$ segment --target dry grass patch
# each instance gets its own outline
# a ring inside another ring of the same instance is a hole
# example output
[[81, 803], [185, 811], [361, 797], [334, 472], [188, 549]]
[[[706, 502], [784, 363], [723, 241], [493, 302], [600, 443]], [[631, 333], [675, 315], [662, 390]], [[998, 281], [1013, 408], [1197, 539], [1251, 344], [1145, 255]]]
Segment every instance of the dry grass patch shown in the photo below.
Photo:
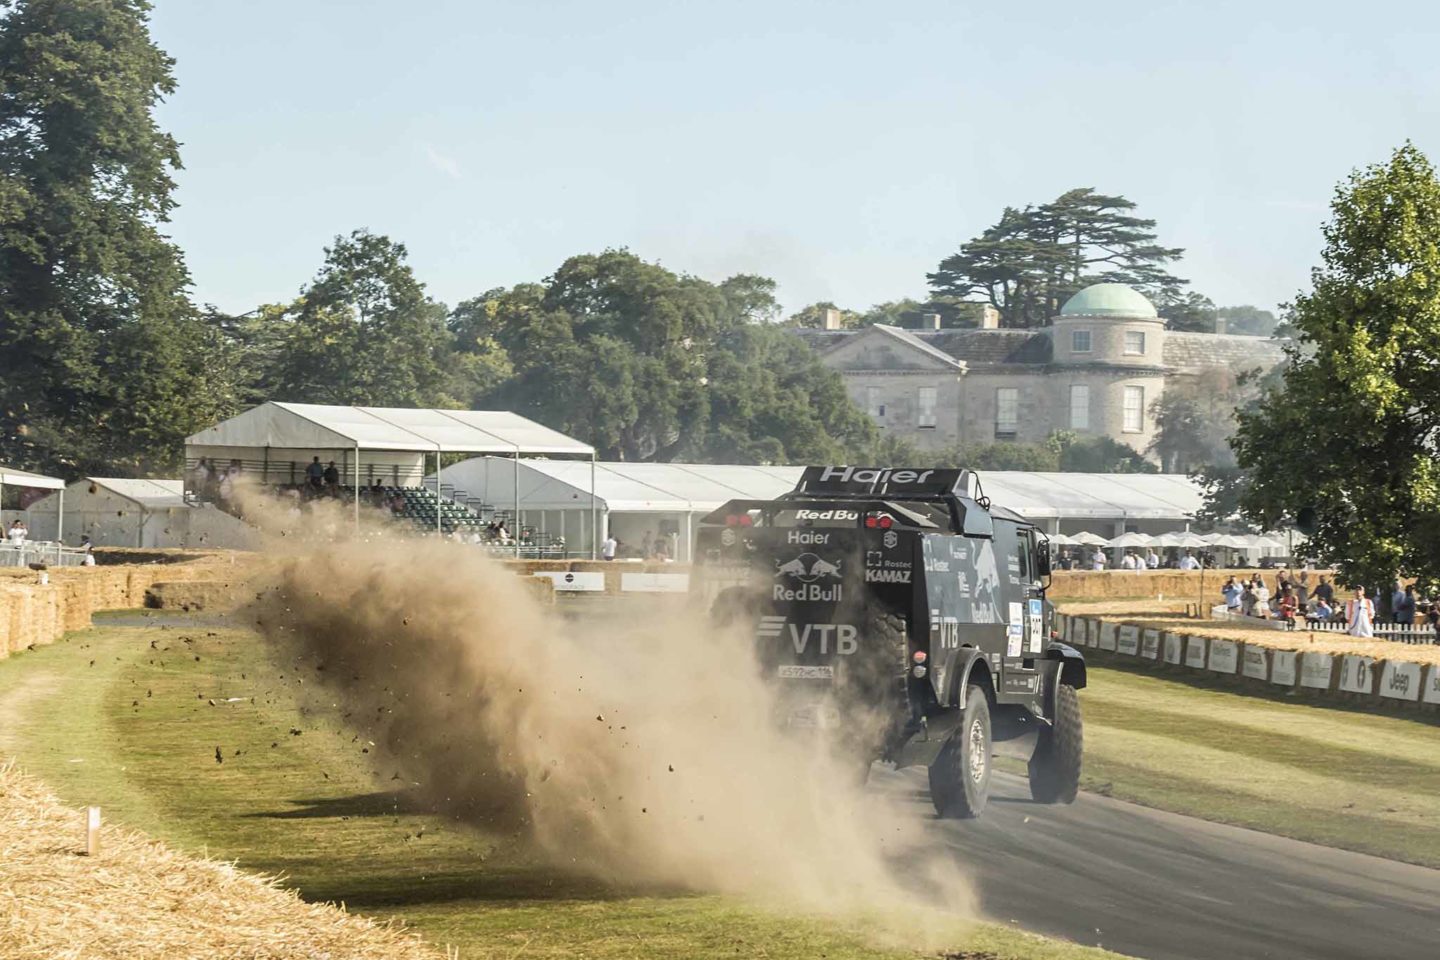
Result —
[[273, 880], [242, 872], [229, 864], [181, 854], [134, 831], [105, 827], [100, 857], [84, 857], [82, 812], [62, 805], [39, 781], [21, 774], [11, 764], [0, 767], [0, 950], [6, 958], [193, 958], [384, 958], [428, 960], [442, 956], [408, 931], [349, 914], [333, 905], [304, 903], [295, 892], [278, 888]]

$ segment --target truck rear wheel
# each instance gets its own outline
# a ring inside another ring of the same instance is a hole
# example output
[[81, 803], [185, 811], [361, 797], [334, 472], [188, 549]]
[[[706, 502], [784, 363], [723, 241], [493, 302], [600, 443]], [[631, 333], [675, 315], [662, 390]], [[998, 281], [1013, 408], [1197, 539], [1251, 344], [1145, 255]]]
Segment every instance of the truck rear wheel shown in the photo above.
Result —
[[929, 770], [929, 778], [932, 800], [938, 815], [943, 818], [973, 818], [979, 816], [987, 803], [991, 771], [991, 722], [988, 698], [981, 687], [972, 685], [967, 688], [962, 720]]
[[1069, 804], [1075, 800], [1078, 791], [1083, 755], [1083, 721], [1076, 687], [1061, 683], [1055, 690], [1055, 713], [1052, 725], [1040, 733], [1034, 753], [1028, 764], [1031, 797], [1037, 802], [1050, 804], [1059, 803]]

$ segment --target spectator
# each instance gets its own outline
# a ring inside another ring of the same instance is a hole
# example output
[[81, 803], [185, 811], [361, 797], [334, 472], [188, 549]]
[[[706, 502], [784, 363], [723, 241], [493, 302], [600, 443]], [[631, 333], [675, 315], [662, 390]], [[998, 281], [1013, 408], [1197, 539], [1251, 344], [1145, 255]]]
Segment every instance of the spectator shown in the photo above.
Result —
[[1123, 554], [1120, 563], [1120, 568], [1124, 570], [1131, 571], [1136, 570], [1138, 558], [1131, 552], [1127, 550]]
[[1230, 576], [1222, 587], [1221, 592], [1228, 612], [1237, 613], [1240, 609], [1243, 590], [1234, 577]]
[[211, 475], [211, 469], [206, 458], [201, 456], [193, 472], [191, 489], [199, 496], [203, 497], [209, 487]]
[[652, 555], [655, 542], [651, 530], [646, 530], [643, 535], [641, 547], [642, 557], [648, 558]]
[[1315, 588], [1314, 593], [1316, 598], [1325, 601], [1327, 605], [1334, 607], [1334, 593], [1333, 586], [1329, 583], [1324, 575], [1321, 575]]
[[334, 461], [330, 461], [322, 473], [323, 480], [329, 494], [332, 496], [337, 495], [340, 477], [339, 472]]
[[311, 464], [307, 466], [306, 471], [307, 482], [312, 494], [318, 494], [322, 487], [325, 469], [321, 464], [319, 456], [315, 456]]
[[1289, 622], [1295, 621], [1298, 610], [1298, 600], [1292, 586], [1286, 585], [1281, 592], [1278, 605], [1280, 619]]
[[604, 561], [614, 561], [618, 546], [618, 542], [612, 534], [607, 533], [607, 536], [601, 546], [601, 556]]
[[83, 535], [80, 542], [80, 548], [83, 552], [81, 564], [84, 566], [94, 566], [96, 562], [93, 551], [93, 544], [90, 535]]
[[1055, 563], [1056, 568], [1062, 570], [1072, 570], [1074, 562], [1067, 548], [1062, 548]]
[[1103, 550], [1097, 547], [1094, 551], [1091, 560], [1091, 568], [1095, 571], [1104, 571], [1106, 564], [1106, 558]]
[[1323, 622], [1329, 621], [1334, 616], [1334, 610], [1327, 601], [1322, 598], [1317, 598], [1314, 603], [1311, 613], [1311, 619]]
[[1434, 643], [1440, 643], [1440, 600], [1432, 601], [1427, 617], [1428, 622], [1435, 633], [1435, 638]]
[[1367, 598], [1363, 587], [1357, 586], [1354, 591], [1354, 597], [1346, 604], [1346, 613], [1347, 633], [1352, 636], [1361, 637], [1373, 637], [1374, 606], [1372, 601]]
[[11, 545], [17, 547], [22, 546], [28, 538], [28, 530], [23, 521], [16, 519], [12, 524], [8, 531], [7, 535]]
[[1416, 610], [1416, 601], [1413, 585], [1407, 587], [1394, 603], [1394, 616], [1397, 623], [1404, 626], [1413, 626], [1415, 622]]
[[1296, 594], [1298, 603], [1301, 611], [1307, 610], [1310, 598], [1310, 590], [1308, 581], [1309, 577], [1308, 572], [1302, 571], [1299, 576], [1298, 580], [1293, 584]]
[[381, 507], [385, 501], [385, 490], [379, 479], [375, 477], [369, 489], [369, 496], [372, 504], [377, 507]]
[[1269, 619], [1271, 615], [1270, 603], [1271, 595], [1262, 578], [1257, 577], [1252, 581], [1255, 600], [1253, 615], [1262, 619]]
[[1257, 600], [1254, 590], [1254, 583], [1250, 580], [1242, 581], [1241, 606], [1241, 611], [1244, 616], [1255, 616], [1255, 608]]
[[1191, 571], [1200, 569], [1200, 562], [1187, 550], [1180, 559], [1179, 568], [1184, 571]]
[[1160, 560], [1153, 548], [1147, 548], [1145, 559], [1145, 567], [1150, 570], [1155, 570], [1159, 568]]
[[670, 558], [670, 550], [666, 539], [662, 537], [655, 539], [651, 559], [658, 561], [668, 561]]

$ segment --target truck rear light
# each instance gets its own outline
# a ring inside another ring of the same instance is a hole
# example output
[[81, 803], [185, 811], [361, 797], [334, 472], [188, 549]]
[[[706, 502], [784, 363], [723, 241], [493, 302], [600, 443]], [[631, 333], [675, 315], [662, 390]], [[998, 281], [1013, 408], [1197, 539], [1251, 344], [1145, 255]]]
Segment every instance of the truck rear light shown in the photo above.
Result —
[[926, 662], [928, 658], [928, 656], [926, 652], [922, 650], [918, 650], [913, 653], [912, 660], [917, 664], [922, 664]]
[[733, 527], [736, 526], [748, 527], [753, 526], [753, 519], [749, 513], [741, 514], [727, 515], [725, 522], [727, 526]]
[[871, 512], [866, 514], [865, 519], [865, 526], [870, 529], [890, 529], [894, 523], [893, 519], [889, 514], [877, 512]]

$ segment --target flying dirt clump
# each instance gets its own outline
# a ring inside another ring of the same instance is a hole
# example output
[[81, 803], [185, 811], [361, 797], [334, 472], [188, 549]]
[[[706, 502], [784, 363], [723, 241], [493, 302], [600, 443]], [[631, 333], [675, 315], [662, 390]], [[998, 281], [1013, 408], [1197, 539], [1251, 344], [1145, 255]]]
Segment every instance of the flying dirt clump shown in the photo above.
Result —
[[838, 767], [816, 746], [781, 735], [772, 724], [770, 690], [759, 678], [745, 625], [720, 631], [700, 612], [639, 608], [623, 618], [568, 620], [532, 602], [516, 574], [460, 545], [393, 540], [383, 544], [354, 542], [284, 564], [256, 613], [262, 629], [288, 655], [310, 661], [327, 698], [362, 724], [439, 808], [477, 823], [522, 827], [544, 857], [574, 870], [621, 883], [659, 884], [736, 894], [810, 909], [883, 912], [930, 895], [952, 916], [970, 913], [969, 888], [954, 869], [926, 862], [918, 851], [918, 822], [858, 787], [856, 771]]

